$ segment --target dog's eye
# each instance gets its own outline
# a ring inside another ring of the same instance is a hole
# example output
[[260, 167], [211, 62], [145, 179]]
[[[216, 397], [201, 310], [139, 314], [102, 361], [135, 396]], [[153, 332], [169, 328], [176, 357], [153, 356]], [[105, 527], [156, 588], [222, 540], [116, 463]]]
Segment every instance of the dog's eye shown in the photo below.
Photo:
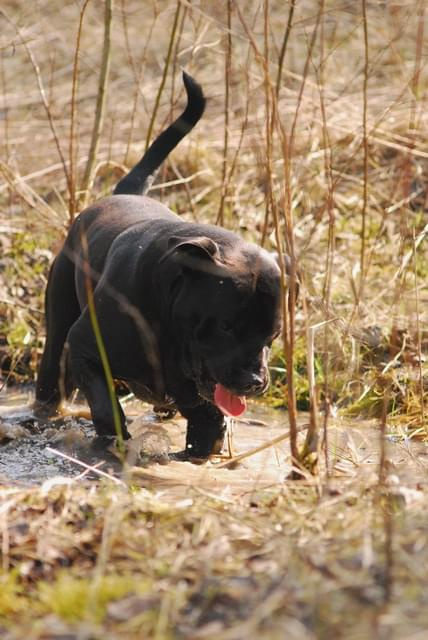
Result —
[[221, 331], [225, 333], [232, 334], [234, 331], [235, 327], [234, 323], [232, 323], [229, 321], [224, 320], [219, 323], [219, 327]]
[[207, 342], [212, 338], [215, 327], [215, 322], [212, 318], [208, 318], [200, 322], [196, 329], [196, 335], [197, 339], [203, 342]]

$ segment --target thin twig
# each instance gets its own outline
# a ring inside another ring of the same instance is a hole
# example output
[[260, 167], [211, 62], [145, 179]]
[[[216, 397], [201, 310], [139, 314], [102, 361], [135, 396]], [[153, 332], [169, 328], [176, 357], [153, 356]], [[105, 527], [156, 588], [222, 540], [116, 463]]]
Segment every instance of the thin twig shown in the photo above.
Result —
[[154, 30], [159, 13], [154, 5], [154, 16], [149, 28], [149, 31], [144, 40], [144, 48], [140, 59], [137, 63], [132, 54], [132, 47], [129, 39], [128, 28], [128, 23], [126, 18], [125, 3], [126, 0], [121, 0], [121, 11], [127, 57], [128, 63], [133, 72], [134, 77], [135, 89], [132, 105], [131, 115], [123, 164], [127, 164], [131, 146], [138, 104], [138, 100], [140, 96], [140, 88], [146, 66], [147, 52], [151, 43]]
[[[326, 316], [330, 317], [330, 308], [335, 242], [334, 188], [332, 169], [332, 147], [328, 130], [326, 109], [324, 95], [324, 32], [325, 14], [323, 10], [321, 25], [320, 49], [321, 53], [321, 61], [319, 69], [314, 65], [319, 91], [320, 106], [322, 121], [322, 131], [324, 154], [324, 167], [327, 183], [326, 208], [328, 216], [328, 233], [325, 266], [325, 276], [323, 286], [323, 300]], [[330, 362], [328, 345], [329, 329], [329, 323], [324, 324], [324, 355], [323, 360], [324, 388], [323, 444], [325, 459], [326, 477], [329, 478], [330, 471], [329, 456], [328, 423], [330, 412], [329, 385]]]
[[4, 56], [0, 54], [0, 73], [2, 92], [2, 107], [4, 116], [3, 119], [3, 135], [4, 157], [8, 163], [10, 155], [9, 134], [9, 110], [7, 100], [6, 76], [5, 71], [4, 60]]
[[167, 54], [165, 61], [161, 80], [155, 101], [155, 102], [147, 133], [145, 149], [149, 147], [155, 120], [156, 118], [160, 103], [160, 99], [165, 85], [171, 59], [178, 23], [180, 13], [181, 5], [180, 1], [178, 0], [176, 6], [173, 25], [172, 27]]
[[425, 397], [424, 386], [424, 382], [422, 362], [422, 342], [420, 324], [419, 292], [417, 268], [417, 259], [415, 237], [415, 230], [413, 227], [413, 268], [414, 272], [415, 294], [416, 329], [417, 338], [418, 360], [419, 383], [420, 403], [421, 417], [422, 425], [425, 426], [424, 395]]
[[[318, 408], [316, 388], [315, 365], [315, 336], [316, 330], [320, 325], [309, 326], [309, 317], [306, 298], [306, 289], [301, 294], [305, 319], [307, 342], [307, 362], [309, 395], [309, 408], [310, 420], [304, 446], [303, 457], [303, 463], [305, 457], [315, 453], [317, 459], [311, 462], [311, 469], [314, 470], [318, 460], [319, 446], [320, 446], [318, 434]], [[326, 452], [326, 473], [328, 478], [329, 472], [329, 466], [328, 455]], [[324, 447], [327, 448], [328, 442], [326, 439], [326, 434], [324, 431]]]
[[366, 274], [366, 237], [367, 215], [368, 191], [368, 169], [369, 153], [367, 123], [368, 105], [368, 87], [369, 65], [369, 56], [368, 33], [366, 6], [366, 0], [362, 0], [363, 29], [364, 37], [364, 67], [363, 90], [363, 120], [362, 124], [363, 132], [363, 195], [361, 215], [361, 236], [360, 259], [360, 278], [358, 296], [356, 303], [358, 305], [363, 295], [363, 291]]
[[392, 596], [393, 576], [392, 572], [393, 564], [392, 542], [393, 536], [393, 518], [391, 497], [387, 485], [387, 442], [386, 438], [387, 420], [387, 416], [389, 399], [388, 378], [382, 375], [379, 379], [379, 383], [383, 391], [383, 399], [380, 434], [379, 478], [378, 481], [378, 501], [379, 507], [382, 513], [385, 538], [384, 543], [384, 578], [383, 582], [384, 594], [384, 602], [389, 602]]
[[82, 197], [82, 207], [86, 206], [93, 179], [93, 171], [95, 164], [98, 150], [100, 135], [103, 124], [110, 64], [111, 50], [111, 35], [112, 17], [114, 0], [105, 0], [104, 31], [104, 35], [102, 56], [97, 98], [95, 115], [88, 158], [81, 189]]
[[[287, 432], [267, 441], [262, 444], [225, 461], [215, 465], [215, 469], [226, 468], [267, 449], [271, 447], [281, 443], [290, 438], [291, 434], [291, 430]], [[296, 432], [299, 433], [307, 430], [309, 425], [304, 425], [296, 428]]]
[[76, 115], [76, 100], [78, 88], [80, 46], [83, 24], [83, 20], [89, 0], [85, 0], [80, 10], [76, 41], [73, 64], [71, 104], [69, 143], [69, 156], [70, 178], [69, 209], [69, 222], [72, 223], [76, 212], [76, 179], [77, 149], [75, 149], [75, 129], [77, 116]]
[[413, 98], [410, 105], [410, 116], [409, 129], [413, 133], [417, 126], [416, 119], [416, 109], [418, 100], [419, 86], [420, 85], [421, 63], [423, 51], [424, 39], [425, 17], [425, 8], [426, 4], [425, 0], [419, 0], [418, 17], [418, 27], [416, 37], [416, 46], [414, 66], [414, 70], [411, 83], [412, 93]]
[[126, 487], [126, 484], [121, 480], [99, 469], [95, 466], [88, 465], [81, 461], [58, 450], [48, 446], [46, 450], [72, 462], [75, 464], [85, 468], [88, 472], [92, 472], [103, 477], [107, 478], [116, 484]]
[[290, 150], [292, 150], [296, 128], [306, 82], [308, 75], [309, 67], [312, 61], [312, 54], [316, 41], [320, 22], [323, 11], [323, 3], [320, 3], [317, 14], [315, 25], [313, 29], [307, 53], [299, 91], [293, 120], [290, 132], [289, 141]]
[[278, 61], [278, 69], [276, 83], [276, 97], [278, 98], [279, 94], [283, 65], [288, 42], [291, 31], [294, 11], [297, 0], [290, 0], [290, 4], [288, 16], [287, 24], [285, 32]]
[[10, 189], [14, 191], [30, 208], [34, 209], [53, 226], [63, 229], [63, 223], [60, 221], [58, 213], [47, 204], [44, 199], [39, 196], [19, 175], [13, 174], [12, 170], [3, 162], [0, 159], [0, 174], [2, 174]]
[[232, 11], [232, 0], [227, 0], [227, 46], [225, 58], [225, 90], [224, 113], [223, 149], [221, 188], [221, 196], [218, 216], [217, 220], [220, 225], [224, 225], [224, 207], [227, 196], [228, 186], [226, 179], [228, 159], [229, 139], [230, 94], [231, 73], [232, 55], [232, 36], [231, 31], [232, 25], [231, 21]]

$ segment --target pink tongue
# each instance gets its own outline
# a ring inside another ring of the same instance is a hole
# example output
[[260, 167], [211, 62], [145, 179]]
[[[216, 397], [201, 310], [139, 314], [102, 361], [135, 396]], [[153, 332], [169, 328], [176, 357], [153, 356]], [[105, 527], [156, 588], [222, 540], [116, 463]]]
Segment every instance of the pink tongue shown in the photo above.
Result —
[[244, 413], [246, 409], [246, 400], [245, 396], [238, 396], [234, 395], [220, 384], [216, 384], [214, 394], [214, 401], [218, 408], [226, 415], [233, 417], [237, 417]]

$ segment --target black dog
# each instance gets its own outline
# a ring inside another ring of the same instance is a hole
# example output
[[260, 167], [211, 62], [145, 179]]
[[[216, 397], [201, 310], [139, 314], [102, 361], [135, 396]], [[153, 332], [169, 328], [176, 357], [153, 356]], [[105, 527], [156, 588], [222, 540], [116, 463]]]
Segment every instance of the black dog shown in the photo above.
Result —
[[[35, 408], [39, 415], [54, 415], [62, 396], [77, 387], [84, 392], [90, 407], [95, 428], [99, 436], [115, 436], [114, 404], [117, 408], [123, 437], [129, 437], [123, 412], [112, 396], [112, 387], [106, 382], [105, 367], [94, 328], [97, 322], [112, 378], [126, 382], [136, 396], [160, 406], [175, 406], [188, 421], [185, 457], [205, 457], [221, 449], [225, 431], [224, 414], [239, 415], [245, 410], [245, 397], [260, 394], [266, 389], [269, 379], [267, 364], [268, 349], [280, 328], [280, 271], [275, 260], [264, 250], [219, 227], [186, 222], [159, 203], [143, 195], [154, 173], [168, 154], [195, 125], [203, 114], [205, 102], [200, 86], [184, 73], [188, 104], [182, 115], [158, 137], [137, 165], [117, 185], [114, 195], [95, 203], [78, 216], [70, 230], [64, 246], [52, 265], [46, 295], [47, 339], [38, 375]], [[91, 316], [88, 300], [92, 298], [94, 312]], [[65, 343], [68, 347], [67, 357], [62, 356]]]

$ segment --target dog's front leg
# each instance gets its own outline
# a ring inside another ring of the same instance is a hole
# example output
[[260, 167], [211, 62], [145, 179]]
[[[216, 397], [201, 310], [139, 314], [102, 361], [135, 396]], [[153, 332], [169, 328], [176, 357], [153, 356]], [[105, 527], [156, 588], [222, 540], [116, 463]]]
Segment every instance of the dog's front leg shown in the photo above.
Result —
[[[98, 436], [105, 437], [118, 436], [117, 429], [119, 426], [124, 439], [128, 439], [130, 436], [127, 430], [125, 416], [115, 394], [111, 396], [102, 368], [101, 363], [96, 364], [78, 354], [70, 343], [70, 360], [74, 382], [79, 389], [84, 393], [90, 408], [94, 427]], [[115, 425], [115, 413], [113, 407], [113, 401], [117, 406], [117, 413], [119, 420], [119, 425]]]
[[177, 405], [181, 415], [187, 419], [186, 449], [178, 455], [172, 456], [180, 459], [193, 458], [206, 458], [210, 455], [220, 453], [223, 445], [226, 428], [225, 420], [223, 414], [212, 404], [205, 402], [206, 403], [190, 408]]

